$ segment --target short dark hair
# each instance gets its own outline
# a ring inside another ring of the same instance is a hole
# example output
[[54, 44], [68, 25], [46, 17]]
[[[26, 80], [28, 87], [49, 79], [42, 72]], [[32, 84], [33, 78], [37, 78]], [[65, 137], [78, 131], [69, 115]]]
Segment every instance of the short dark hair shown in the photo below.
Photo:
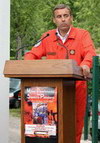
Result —
[[70, 14], [71, 15], [72, 15], [72, 11], [69, 5], [63, 4], [59, 4], [55, 6], [53, 10], [53, 17], [54, 15], [55, 10], [60, 9], [68, 8], [67, 9], [69, 10]]

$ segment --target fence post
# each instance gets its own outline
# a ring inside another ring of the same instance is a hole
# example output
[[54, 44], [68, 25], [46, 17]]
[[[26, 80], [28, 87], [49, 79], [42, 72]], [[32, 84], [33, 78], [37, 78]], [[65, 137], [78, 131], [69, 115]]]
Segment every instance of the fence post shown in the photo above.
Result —
[[100, 68], [99, 65], [99, 57], [98, 56], [94, 56], [93, 59], [93, 82], [92, 80], [93, 84], [92, 91], [93, 89], [92, 94], [93, 92], [92, 99], [93, 99], [92, 106], [92, 143], [98, 143], [98, 102], [99, 88], [99, 77], [100, 79], [99, 75], [100, 77], [99, 68]]

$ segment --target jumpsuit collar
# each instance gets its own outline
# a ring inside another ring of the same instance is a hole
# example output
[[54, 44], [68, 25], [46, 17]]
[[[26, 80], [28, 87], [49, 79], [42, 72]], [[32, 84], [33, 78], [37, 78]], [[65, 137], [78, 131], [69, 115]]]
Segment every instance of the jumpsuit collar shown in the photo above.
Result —
[[63, 44], [67, 39], [69, 35], [71, 28], [71, 26], [69, 30], [64, 37], [60, 35], [62, 34], [59, 33], [58, 27], [56, 30], [57, 36], [62, 40]]
[[[73, 39], [74, 40], [76, 36], [76, 33], [74, 29], [76, 28], [72, 27], [71, 27], [68, 37], [68, 39]], [[57, 29], [55, 29], [54, 32], [54, 40], [52, 41], [57, 41], [58, 39], [57, 40], [57, 35], [55, 34], [57, 31]]]

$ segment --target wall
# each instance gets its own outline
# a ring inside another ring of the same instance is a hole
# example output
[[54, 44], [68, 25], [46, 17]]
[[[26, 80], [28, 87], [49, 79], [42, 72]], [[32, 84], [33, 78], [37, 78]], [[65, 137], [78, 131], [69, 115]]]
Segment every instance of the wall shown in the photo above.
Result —
[[4, 78], [3, 72], [5, 61], [9, 59], [9, 53], [10, 49], [9, 47], [10, 41], [9, 43], [10, 39], [10, 0], [0, 0], [0, 143], [8, 143], [8, 128], [9, 112], [9, 104], [8, 100], [9, 90], [9, 80], [6, 78]]

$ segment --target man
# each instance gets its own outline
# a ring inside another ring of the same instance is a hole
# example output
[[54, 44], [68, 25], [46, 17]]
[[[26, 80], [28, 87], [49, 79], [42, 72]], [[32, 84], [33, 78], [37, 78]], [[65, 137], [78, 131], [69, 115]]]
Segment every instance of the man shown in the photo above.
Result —
[[[70, 7], [64, 4], [60, 4], [56, 6], [53, 11], [53, 21], [57, 27], [57, 29], [54, 29], [47, 32], [43, 34], [42, 38], [46, 36], [43, 40], [32, 48], [32, 50], [25, 54], [25, 60], [41, 59], [42, 56], [46, 56], [48, 60], [49, 59], [72, 59], [76, 60], [79, 66], [81, 66], [83, 73], [83, 75], [86, 79], [88, 75], [89, 75], [91, 66], [92, 66], [92, 56], [95, 56], [96, 54], [94, 48], [94, 46], [89, 34], [86, 30], [73, 27], [72, 24], [73, 18], [72, 13]], [[79, 143], [80, 143], [80, 140], [83, 126], [85, 113], [86, 101], [86, 94], [87, 96], [86, 89], [87, 89], [86, 82], [84, 81], [78, 81], [76, 85], [76, 122], [77, 120], [76, 127], [76, 142]]]

